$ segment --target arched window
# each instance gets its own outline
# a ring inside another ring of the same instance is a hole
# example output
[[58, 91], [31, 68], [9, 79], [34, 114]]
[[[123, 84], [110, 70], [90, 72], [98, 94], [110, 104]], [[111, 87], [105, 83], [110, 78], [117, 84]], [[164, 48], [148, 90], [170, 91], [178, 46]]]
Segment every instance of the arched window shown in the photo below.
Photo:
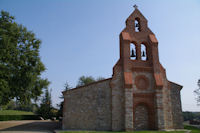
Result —
[[139, 18], [135, 18], [135, 23], [134, 21], [135, 25], [135, 32], [140, 32], [141, 30]]
[[144, 44], [141, 44], [141, 60], [147, 61], [145, 60], [147, 60], [147, 56], [146, 47]]
[[136, 48], [135, 44], [131, 43], [130, 46], [130, 58], [131, 60], [135, 60], [136, 58]]

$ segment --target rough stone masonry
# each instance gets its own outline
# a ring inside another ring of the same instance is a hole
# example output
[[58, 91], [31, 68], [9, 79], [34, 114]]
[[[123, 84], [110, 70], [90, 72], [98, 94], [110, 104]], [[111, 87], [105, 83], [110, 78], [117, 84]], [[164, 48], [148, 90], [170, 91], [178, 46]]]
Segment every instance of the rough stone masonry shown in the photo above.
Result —
[[135, 6], [134, 12], [126, 19], [126, 26], [120, 34], [120, 58], [114, 66], [113, 69], [113, 74], [111, 78], [92, 83], [88, 85], [76, 88], [63, 92], [64, 98], [63, 121], [62, 123], [63, 129], [88, 130], [107, 130], [118, 131], [147, 130], [154, 129], [158, 130], [173, 129], [178, 129], [183, 128], [182, 121], [183, 121], [181, 103], [180, 93], [182, 86], [167, 80], [165, 68], [159, 63], [158, 48], [158, 42], [153, 32], [148, 27], [147, 20]]

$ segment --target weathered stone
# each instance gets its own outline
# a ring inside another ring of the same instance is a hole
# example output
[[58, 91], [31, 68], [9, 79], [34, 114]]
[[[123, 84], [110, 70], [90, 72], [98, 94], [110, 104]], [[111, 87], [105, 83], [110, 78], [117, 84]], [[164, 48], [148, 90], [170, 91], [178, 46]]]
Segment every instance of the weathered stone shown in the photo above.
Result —
[[64, 101], [63, 122], [63, 129], [71, 129], [92, 130], [111, 130], [111, 90], [109, 85], [110, 81], [110, 79], [109, 79], [97, 83], [75, 89], [70, 90], [65, 92], [64, 97]]
[[165, 130], [183, 128], [182, 122], [183, 120], [182, 116], [180, 91], [183, 87], [167, 80], [165, 70], [159, 61], [158, 50], [158, 42], [153, 32], [148, 27], [146, 18], [142, 15], [138, 9], [134, 9], [136, 10], [130, 15], [126, 21], [126, 26], [120, 35], [120, 58], [113, 68], [113, 73], [112, 78], [96, 82], [88, 85], [63, 92], [64, 96], [63, 125], [63, 129], [90, 130], [107, 130], [120, 131], [124, 130], [128, 131], [137, 130], [145, 130], [152, 129]]

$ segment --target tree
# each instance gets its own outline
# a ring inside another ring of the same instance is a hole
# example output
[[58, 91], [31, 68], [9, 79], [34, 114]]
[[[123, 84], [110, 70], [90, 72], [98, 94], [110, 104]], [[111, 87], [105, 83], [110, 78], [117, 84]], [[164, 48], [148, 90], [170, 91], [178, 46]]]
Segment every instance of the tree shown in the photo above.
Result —
[[33, 112], [35, 113], [37, 111], [38, 107], [38, 105], [31, 102], [31, 101], [27, 104], [22, 104], [21, 102], [17, 102], [16, 100], [16, 104], [17, 103], [15, 108], [13, 109], [18, 110]]
[[52, 111], [53, 107], [52, 106], [51, 95], [48, 89], [46, 89], [45, 92], [44, 96], [42, 98], [40, 106], [37, 112], [37, 114], [41, 115], [44, 119], [50, 119], [52, 116]]
[[83, 86], [96, 81], [92, 76], [81, 76], [79, 79], [76, 87]]
[[67, 81], [66, 82], [64, 86], [65, 90], [64, 88], [64, 91], [70, 90], [72, 87], [69, 85]]
[[12, 110], [16, 109], [16, 102], [13, 100], [11, 100], [8, 102], [9, 103], [1, 107], [3, 110]]
[[[57, 105], [59, 108], [57, 115], [58, 117], [62, 117], [63, 115], [63, 107], [64, 101], [64, 97], [63, 94], [60, 98], [62, 99], [61, 103]], [[66, 82], [64, 86], [64, 91], [70, 90], [71, 88], [67, 81]]]
[[195, 93], [197, 97], [196, 96], [197, 104], [198, 105], [200, 105], [200, 78], [197, 83], [198, 88], [194, 90], [194, 94]]
[[96, 81], [104, 80], [106, 78], [102, 77], [98, 77], [97, 76]]
[[15, 98], [23, 104], [28, 104], [32, 99], [37, 100], [38, 96], [42, 95], [42, 90], [48, 86], [49, 82], [47, 79], [41, 79], [41, 73], [45, 71], [45, 67], [41, 61], [39, 54], [39, 50], [41, 45], [41, 41], [39, 39], [35, 38], [35, 34], [28, 30], [23, 26], [16, 23], [14, 17], [9, 15], [9, 13], [1, 10], [0, 19], [0, 105], [4, 105], [8, 103], [11, 99]]

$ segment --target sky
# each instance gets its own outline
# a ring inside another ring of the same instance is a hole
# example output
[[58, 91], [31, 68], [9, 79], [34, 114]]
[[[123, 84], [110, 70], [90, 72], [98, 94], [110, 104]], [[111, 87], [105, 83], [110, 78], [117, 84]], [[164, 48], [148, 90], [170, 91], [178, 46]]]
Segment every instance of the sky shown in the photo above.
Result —
[[61, 101], [60, 97], [61, 93], [64, 89], [64, 85], [67, 81], [72, 87], [76, 86], [79, 77], [83, 75], [88, 76], [108, 78], [112, 76], [112, 68], [119, 58], [119, 35], [125, 26], [125, 22], [128, 17], [134, 10], [133, 5], [137, 4], [139, 9], [148, 21], [148, 27], [153, 31], [157, 38], [159, 43], [159, 60], [166, 70], [168, 80], [175, 82], [183, 86], [181, 93], [182, 105], [183, 111], [200, 111], [200, 106], [196, 106], [195, 96], [193, 92], [197, 87], [197, 82], [200, 77], [200, 0], [115, 0], [32, 0], [0, 0], [0, 10], [7, 11], [16, 18], [16, 22], [25, 26], [29, 30], [35, 33], [36, 37], [42, 41], [40, 52], [41, 59], [47, 69], [42, 75], [43, 78], [47, 78], [51, 83], [49, 87], [52, 89], [52, 99], [54, 107]]

